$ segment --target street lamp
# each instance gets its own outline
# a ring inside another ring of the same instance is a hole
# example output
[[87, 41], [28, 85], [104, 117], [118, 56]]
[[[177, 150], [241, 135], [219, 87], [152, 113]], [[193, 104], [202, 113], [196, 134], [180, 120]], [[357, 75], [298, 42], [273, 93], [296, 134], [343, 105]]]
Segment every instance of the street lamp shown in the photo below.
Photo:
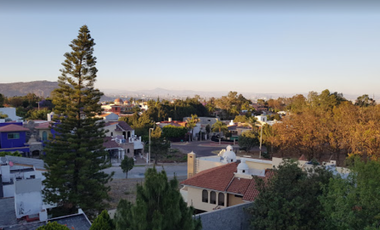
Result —
[[260, 140], [260, 145], [259, 150], [260, 148], [259, 157], [260, 158], [261, 158], [262, 150], [262, 143], [263, 129], [263, 124], [260, 123], [259, 126], [257, 122], [256, 125], [257, 125], [260, 127], [261, 131]]
[[146, 159], [146, 163], [149, 164], [150, 160], [151, 152], [151, 132], [153, 129], [154, 128], [149, 128], [149, 151]]

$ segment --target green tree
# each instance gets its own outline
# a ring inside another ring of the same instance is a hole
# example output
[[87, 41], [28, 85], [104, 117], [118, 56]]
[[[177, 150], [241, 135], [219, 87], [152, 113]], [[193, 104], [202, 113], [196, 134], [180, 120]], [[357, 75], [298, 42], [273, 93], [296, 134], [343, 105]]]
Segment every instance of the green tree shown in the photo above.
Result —
[[0, 152], [0, 157], [3, 157], [7, 155], [11, 156], [22, 157], [22, 154], [17, 151], [13, 152], [8, 152], [2, 151], [4, 152]]
[[25, 118], [27, 120], [46, 120], [47, 118], [47, 114], [51, 112], [49, 109], [43, 109], [37, 110], [39, 109], [32, 109], [34, 110], [30, 110], [26, 113]]
[[357, 157], [351, 162], [350, 167], [351, 171], [347, 178], [343, 178], [338, 175], [331, 180], [328, 189], [325, 189], [325, 195], [320, 199], [324, 207], [324, 213], [326, 217], [327, 223], [330, 227], [325, 229], [380, 229], [380, 182], [378, 179], [378, 175], [380, 175], [380, 162], [370, 160], [366, 162]]
[[70, 46], [72, 51], [65, 54], [66, 59], [63, 63], [62, 75], [58, 79], [58, 87], [53, 93], [53, 99], [55, 115], [53, 119], [56, 123], [54, 129], [56, 133], [54, 139], [47, 142], [45, 164], [46, 169], [43, 194], [46, 202], [58, 204], [69, 212], [74, 212], [79, 207], [90, 214], [104, 209], [104, 202], [108, 197], [109, 186], [105, 186], [112, 176], [101, 171], [109, 166], [106, 159], [107, 153], [104, 149], [103, 144], [105, 135], [104, 122], [94, 116], [101, 113], [100, 99], [103, 94], [99, 90], [94, 88], [97, 70], [95, 66], [96, 60], [93, 54], [94, 39], [90, 37], [90, 32], [86, 25], [80, 28], [78, 37], [71, 42]]
[[0, 112], [0, 119], [4, 119], [8, 117], [8, 115], [6, 114], [2, 114], [4, 113]]
[[0, 107], [4, 107], [5, 98], [3, 94], [0, 93]]
[[239, 144], [240, 148], [245, 149], [247, 152], [251, 150], [254, 146], [258, 146], [259, 144], [259, 135], [254, 131], [245, 131], [247, 132], [243, 132], [241, 136], [240, 134], [238, 141], [239, 139]]
[[190, 140], [190, 136], [192, 141], [194, 135], [193, 132], [194, 128], [195, 128], [198, 121], [199, 120], [197, 115], [191, 114], [191, 118], [189, 118], [185, 121], [187, 121], [187, 127], [189, 130], [190, 132], [191, 130], [191, 135], [189, 135], [189, 142]]
[[295, 162], [285, 161], [278, 168], [274, 169], [272, 178], [265, 182], [263, 179], [255, 178], [259, 194], [255, 201], [249, 209], [250, 214], [252, 214], [251, 226], [256, 229], [325, 229], [322, 212], [323, 208], [322, 204], [317, 198], [323, 194], [323, 186], [328, 184], [332, 174], [331, 172], [322, 167], [315, 166], [308, 172], [302, 171]]
[[125, 174], [126, 172], [126, 178], [128, 178], [128, 173], [134, 166], [134, 161], [133, 157], [125, 157], [122, 161], [120, 166], [122, 169]]
[[50, 222], [45, 225], [37, 228], [37, 230], [69, 230], [69, 228], [67, 226], [59, 224], [56, 222]]
[[221, 144], [221, 133], [223, 132], [227, 132], [228, 130], [227, 125], [224, 123], [218, 120], [218, 121], [213, 124], [212, 127], [213, 132], [219, 132], [219, 144]]
[[115, 228], [115, 226], [107, 211], [108, 210], [103, 210], [99, 216], [95, 219], [90, 228], [90, 230], [114, 230]]
[[[155, 156], [155, 164], [157, 164], [158, 158], [158, 157], [163, 155], [167, 153], [170, 147], [170, 142], [163, 137], [162, 134], [162, 130], [159, 128], [161, 127], [157, 127], [152, 131], [151, 136], [151, 143], [150, 141], [151, 153], [153, 153]], [[149, 145], [144, 145], [147, 147], [149, 147]]]
[[178, 190], [178, 180], [175, 178], [169, 181], [165, 171], [159, 172], [154, 168], [149, 168], [145, 174], [145, 183], [142, 185], [137, 185], [137, 192], [136, 203], [133, 205], [127, 201], [121, 200], [118, 206], [115, 218], [116, 224], [116, 229], [131, 230], [139, 229], [140, 230], [175, 230], [179, 229], [186, 230], [201, 230], [201, 225], [200, 220], [193, 219], [193, 207], [187, 207], [187, 203], [184, 202], [180, 193]]
[[363, 107], [366, 107], [376, 105], [376, 102], [366, 94], [363, 95], [358, 97], [356, 101], [355, 100], [355, 105]]
[[181, 127], [183, 126], [177, 127], [178, 126], [167, 125], [162, 128], [163, 135], [164, 137], [169, 139], [170, 140], [174, 140], [183, 139], [185, 136], [187, 132], [187, 131], [186, 127]]

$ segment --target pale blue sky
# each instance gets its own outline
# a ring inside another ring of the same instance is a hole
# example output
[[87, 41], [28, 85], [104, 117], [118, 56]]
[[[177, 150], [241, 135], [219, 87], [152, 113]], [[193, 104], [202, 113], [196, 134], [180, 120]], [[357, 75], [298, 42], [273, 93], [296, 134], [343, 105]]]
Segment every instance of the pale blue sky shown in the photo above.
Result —
[[101, 89], [124, 89], [129, 90], [152, 89], [158, 87], [169, 89], [252, 92], [263, 93], [306, 93], [311, 90], [318, 91], [328, 89], [346, 94], [380, 94], [380, 5], [371, 1], [361, 1], [360, 5], [352, 1], [345, 1], [351, 4], [306, 4], [302, 5], [280, 4], [253, 5], [247, 2], [211, 2], [207, 5], [199, 3], [178, 4], [170, 1], [152, 3], [143, 0], [138, 4], [124, 3], [114, 0], [103, 4], [98, 1], [86, 1], [78, 5], [73, 1], [35, 1], [19, 2], [19, 5], [0, 3], [0, 83], [9, 82], [43, 80], [56, 81], [64, 58], [63, 53], [70, 51], [69, 44], [77, 35], [79, 29], [82, 25], [87, 24], [96, 43], [94, 55], [98, 58], [98, 81], [97, 86]]

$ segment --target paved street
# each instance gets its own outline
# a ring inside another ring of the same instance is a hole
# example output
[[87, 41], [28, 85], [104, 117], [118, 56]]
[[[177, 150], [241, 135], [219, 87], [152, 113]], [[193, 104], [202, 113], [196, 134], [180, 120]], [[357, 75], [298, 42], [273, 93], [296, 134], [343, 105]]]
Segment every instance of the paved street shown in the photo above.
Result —
[[180, 142], [172, 143], [172, 148], [176, 148], [180, 150], [184, 153], [189, 153], [192, 151], [197, 154], [197, 157], [201, 157], [210, 156], [216, 155], [211, 151], [219, 151], [226, 148], [227, 144], [228, 146], [230, 144], [222, 143], [220, 146], [217, 142], [207, 141], [195, 141], [191, 142]]
[[[207, 141], [196, 141], [192, 142], [188, 142], [172, 143], [172, 148], [178, 149], [186, 154], [192, 151], [196, 153], [197, 157], [214, 156], [216, 154], [211, 151], [219, 151], [226, 148], [229, 143], [222, 143], [220, 146], [217, 142]], [[187, 177], [187, 163], [172, 163], [170, 164], [163, 164], [159, 166], [156, 166], [157, 170], [160, 171], [164, 169], [169, 177], [173, 177], [175, 173], [177, 177]], [[142, 164], [143, 165], [136, 165], [128, 174], [128, 178], [144, 178], [144, 174], [146, 170], [147, 166]], [[114, 177], [116, 179], [125, 178], [125, 173], [123, 173], [120, 167], [120, 163], [113, 163], [113, 166], [104, 170], [108, 174], [114, 171], [115, 173]], [[147, 167], [153, 167], [152, 165]]]

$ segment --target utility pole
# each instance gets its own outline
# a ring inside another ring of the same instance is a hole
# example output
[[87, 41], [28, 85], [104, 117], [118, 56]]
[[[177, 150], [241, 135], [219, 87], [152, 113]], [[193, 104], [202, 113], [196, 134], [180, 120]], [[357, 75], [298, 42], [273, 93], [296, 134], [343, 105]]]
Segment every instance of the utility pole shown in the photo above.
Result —
[[263, 125], [261, 124], [260, 128], [261, 128], [260, 143], [260, 151], [259, 158], [261, 158], [262, 148], [262, 141], [263, 129]]

